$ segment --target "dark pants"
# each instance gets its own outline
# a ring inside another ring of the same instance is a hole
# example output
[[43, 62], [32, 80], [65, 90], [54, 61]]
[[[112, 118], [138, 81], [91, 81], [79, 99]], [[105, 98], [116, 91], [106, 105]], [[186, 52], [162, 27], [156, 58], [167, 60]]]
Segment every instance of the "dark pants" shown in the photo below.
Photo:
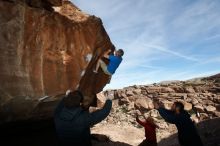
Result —
[[137, 146], [157, 146], [157, 142], [153, 141], [149, 141], [145, 139], [146, 140], [144, 140]]

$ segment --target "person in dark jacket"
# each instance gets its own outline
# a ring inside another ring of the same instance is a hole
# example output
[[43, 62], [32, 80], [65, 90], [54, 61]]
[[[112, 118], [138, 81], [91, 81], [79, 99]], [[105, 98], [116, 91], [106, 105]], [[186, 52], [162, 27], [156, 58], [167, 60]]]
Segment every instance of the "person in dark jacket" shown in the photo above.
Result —
[[154, 104], [155, 108], [159, 111], [160, 115], [168, 122], [176, 125], [178, 132], [178, 136], [179, 142], [181, 146], [203, 146], [200, 137], [194, 124], [190, 118], [190, 115], [184, 110], [184, 106], [183, 103], [179, 102], [175, 102], [172, 107], [171, 110], [167, 110], [158, 106], [160, 105], [156, 102], [154, 102]]
[[83, 96], [81, 92], [79, 91], [73, 91], [75, 92], [69, 91], [66, 95], [61, 101], [56, 108], [54, 118], [56, 130], [60, 143], [61, 146], [91, 146], [91, 138], [90, 127], [100, 122], [108, 116], [112, 107], [112, 101], [108, 99], [107, 99], [105, 104], [103, 108], [92, 113], [88, 113], [90, 112], [88, 110], [84, 110], [81, 106], [81, 101], [83, 100]]

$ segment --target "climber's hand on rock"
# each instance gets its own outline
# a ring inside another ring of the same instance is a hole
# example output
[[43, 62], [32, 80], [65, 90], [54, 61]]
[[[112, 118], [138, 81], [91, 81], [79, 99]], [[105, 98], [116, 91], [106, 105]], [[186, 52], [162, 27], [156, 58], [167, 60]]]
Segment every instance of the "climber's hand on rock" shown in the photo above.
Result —
[[113, 50], [110, 49], [105, 52], [108, 53], [109, 53]]

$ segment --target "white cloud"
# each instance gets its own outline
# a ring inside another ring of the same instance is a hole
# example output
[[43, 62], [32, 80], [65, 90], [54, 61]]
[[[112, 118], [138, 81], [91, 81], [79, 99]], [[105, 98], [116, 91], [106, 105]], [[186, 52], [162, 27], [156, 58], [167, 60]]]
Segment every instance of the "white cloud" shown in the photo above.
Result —
[[194, 61], [196, 62], [199, 61], [197, 58], [182, 54], [175, 51], [173, 51], [167, 48], [160, 46], [147, 44], [143, 44], [147, 47], [154, 48], [154, 49], [164, 52], [177, 56], [183, 58], [187, 60]]

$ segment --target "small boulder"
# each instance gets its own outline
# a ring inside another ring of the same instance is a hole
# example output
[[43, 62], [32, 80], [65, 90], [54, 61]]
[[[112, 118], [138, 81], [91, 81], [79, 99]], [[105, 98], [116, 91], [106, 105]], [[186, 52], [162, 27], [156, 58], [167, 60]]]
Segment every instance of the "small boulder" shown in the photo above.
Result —
[[187, 112], [188, 111], [192, 110], [192, 104], [187, 102], [185, 102], [184, 104], [184, 108]]
[[138, 98], [135, 102], [135, 107], [139, 109], [140, 110], [146, 110], [153, 109], [153, 104], [152, 100], [151, 100], [148, 98]]
[[133, 93], [136, 95], [140, 95], [142, 92], [142, 90], [140, 89], [137, 89], [133, 90]]
[[140, 110], [144, 110], [148, 109], [148, 105], [145, 99], [144, 98], [140, 98], [136, 100], [135, 103], [135, 107]]
[[209, 115], [205, 113], [201, 113], [200, 116], [200, 120], [204, 120], [209, 119]]
[[206, 106], [205, 109], [207, 112], [211, 114], [215, 112], [213, 111], [216, 111], [216, 107], [209, 105], [210, 106]]
[[126, 93], [127, 96], [134, 96], [134, 94], [132, 90], [127, 90]]
[[199, 103], [198, 100], [194, 98], [193, 100], [192, 98], [192, 104], [195, 105]]
[[175, 89], [173, 90], [177, 93], [184, 93], [184, 89], [180, 86], [173, 86], [172, 89]]
[[188, 93], [195, 93], [195, 91], [192, 86], [188, 86], [184, 88], [185, 92]]
[[174, 89], [173, 89], [169, 87], [162, 87], [161, 89], [161, 93], [174, 93], [175, 92]]
[[146, 89], [149, 94], [153, 94], [161, 92], [160, 91], [161, 87], [157, 87], [153, 86], [151, 87], [147, 87]]
[[198, 111], [198, 112], [203, 113], [205, 112], [203, 106], [199, 105], [197, 105], [193, 107]]
[[173, 102], [167, 100], [163, 100], [162, 102], [161, 100], [161, 105], [166, 109], [171, 109], [171, 108], [173, 104]]
[[220, 117], [220, 112], [218, 111], [214, 111], [214, 114], [216, 117]]

